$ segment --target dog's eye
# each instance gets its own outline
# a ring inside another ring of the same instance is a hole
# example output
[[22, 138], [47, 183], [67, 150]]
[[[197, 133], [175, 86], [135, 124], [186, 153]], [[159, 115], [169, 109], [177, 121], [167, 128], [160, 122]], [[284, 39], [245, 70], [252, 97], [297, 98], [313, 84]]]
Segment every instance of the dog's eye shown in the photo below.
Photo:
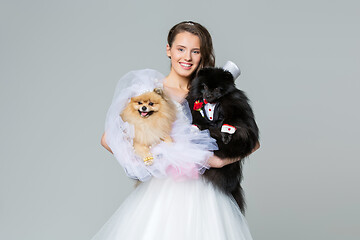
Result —
[[143, 104], [141, 103], [143, 102], [138, 102], [139, 105]]
[[153, 102], [149, 102], [149, 106], [153, 106], [155, 104]]

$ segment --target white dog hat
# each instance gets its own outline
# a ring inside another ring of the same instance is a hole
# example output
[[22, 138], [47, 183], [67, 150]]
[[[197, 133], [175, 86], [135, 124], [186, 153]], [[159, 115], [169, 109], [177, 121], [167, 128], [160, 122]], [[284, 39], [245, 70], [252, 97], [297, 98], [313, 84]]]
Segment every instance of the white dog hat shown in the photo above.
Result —
[[235, 63], [231, 61], [227, 61], [223, 67], [223, 69], [229, 71], [232, 75], [234, 79], [234, 81], [240, 76], [241, 72], [239, 68]]

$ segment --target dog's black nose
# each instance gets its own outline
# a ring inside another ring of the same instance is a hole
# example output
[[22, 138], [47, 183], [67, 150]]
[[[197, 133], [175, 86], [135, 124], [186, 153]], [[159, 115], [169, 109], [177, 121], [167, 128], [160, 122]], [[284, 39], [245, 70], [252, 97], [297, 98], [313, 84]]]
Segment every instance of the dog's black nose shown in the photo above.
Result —
[[145, 107], [144, 105], [142, 108], [142, 111], [146, 111], [147, 109], [146, 105]]

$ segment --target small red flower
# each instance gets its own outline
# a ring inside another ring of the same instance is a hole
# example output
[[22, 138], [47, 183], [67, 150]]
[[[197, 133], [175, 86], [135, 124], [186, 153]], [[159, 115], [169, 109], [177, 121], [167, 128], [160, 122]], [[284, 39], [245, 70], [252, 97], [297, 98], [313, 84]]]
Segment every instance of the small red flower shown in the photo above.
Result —
[[204, 104], [207, 104], [208, 102], [205, 98], [204, 100]]
[[198, 100], [196, 101], [195, 101], [193, 109], [196, 111], [200, 111], [203, 106], [203, 102], [201, 102]]

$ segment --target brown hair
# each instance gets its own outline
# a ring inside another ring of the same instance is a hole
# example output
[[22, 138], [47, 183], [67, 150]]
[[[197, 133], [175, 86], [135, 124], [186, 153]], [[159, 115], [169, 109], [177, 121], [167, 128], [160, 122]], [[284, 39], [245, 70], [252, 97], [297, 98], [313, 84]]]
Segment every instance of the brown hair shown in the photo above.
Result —
[[191, 78], [189, 84], [196, 75], [199, 70], [205, 67], [215, 67], [215, 58], [211, 36], [207, 29], [200, 24], [195, 22], [189, 21], [184, 21], [177, 24], [171, 28], [168, 34], [167, 41], [170, 47], [172, 47], [173, 42], [177, 34], [183, 32], [188, 32], [193, 34], [199, 37], [200, 41], [200, 48], [201, 58], [200, 63], [197, 69]]

